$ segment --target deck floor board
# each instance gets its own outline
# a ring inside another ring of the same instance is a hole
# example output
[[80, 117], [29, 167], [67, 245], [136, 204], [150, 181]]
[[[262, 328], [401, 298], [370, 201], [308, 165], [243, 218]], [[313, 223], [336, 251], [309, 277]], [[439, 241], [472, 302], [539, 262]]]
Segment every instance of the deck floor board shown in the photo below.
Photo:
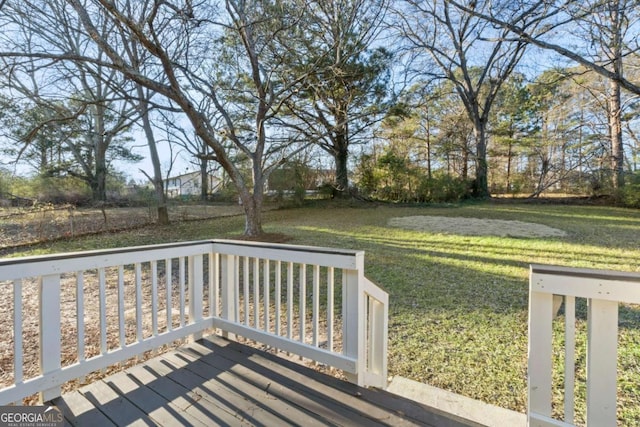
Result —
[[99, 380], [92, 383], [87, 386], [83, 387], [82, 394], [96, 407], [117, 425], [140, 426], [153, 426], [154, 422], [141, 410], [136, 406], [127, 398], [120, 395], [103, 381]]
[[282, 425], [299, 425], [303, 423], [310, 426], [322, 426], [327, 424], [316, 420], [315, 412], [298, 407], [283, 399], [251, 383], [242, 380], [231, 373], [220, 370], [217, 366], [208, 364], [198, 359], [187, 356], [183, 353], [168, 353], [162, 357], [174, 364], [185, 368], [204, 379], [211, 378], [207, 383], [215, 382], [220, 389], [232, 390], [241, 399], [250, 399], [256, 407], [273, 414], [277, 414], [275, 421]]
[[130, 401], [144, 412], [159, 425], [180, 427], [185, 425], [198, 426], [206, 426], [206, 422], [200, 420], [187, 412], [174, 403], [167, 400], [161, 395], [157, 393], [152, 389], [135, 381], [133, 377], [129, 374], [124, 372], [120, 372], [108, 378], [105, 382], [120, 395], [125, 395], [129, 401]]
[[216, 425], [227, 426], [407, 426], [458, 427], [478, 426], [473, 423], [381, 390], [364, 389], [273, 354], [215, 336], [211, 336], [197, 342], [185, 345], [116, 374], [83, 387], [53, 401], [63, 412], [70, 425], [104, 425], [211, 426]]
[[[202, 362], [210, 366], [216, 366], [234, 375], [238, 380], [247, 382], [269, 394], [300, 408], [306, 408], [314, 413], [325, 424], [347, 425], [351, 423], [361, 425], [377, 426], [383, 425], [390, 416], [388, 412], [379, 410], [376, 406], [368, 405], [359, 399], [354, 399], [357, 391], [350, 395], [312, 380], [307, 376], [297, 373], [296, 370], [274, 364], [265, 367], [264, 360], [254, 354], [241, 353], [237, 351], [223, 348], [217, 352], [213, 352], [197, 344], [181, 349], [181, 353], [199, 355]], [[397, 418], [393, 426], [417, 425]], [[295, 368], [300, 368], [296, 365], [291, 366]], [[343, 402], [350, 402], [346, 406]]]

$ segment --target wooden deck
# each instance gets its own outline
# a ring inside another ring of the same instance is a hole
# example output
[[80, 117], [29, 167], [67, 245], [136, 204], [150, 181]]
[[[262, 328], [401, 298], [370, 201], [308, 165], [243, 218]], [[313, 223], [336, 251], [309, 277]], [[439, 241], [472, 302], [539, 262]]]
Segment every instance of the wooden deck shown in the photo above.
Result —
[[361, 388], [271, 354], [217, 337], [208, 337], [196, 343], [186, 345], [119, 373], [88, 385], [53, 401], [63, 412], [69, 424], [82, 426], [123, 425], [154, 426], [206, 426], [219, 425], [242, 426], [282, 426], [286, 425], [319, 426], [333, 425], [348, 426], [415, 426], [452, 427], [477, 425], [393, 394], [378, 390]]

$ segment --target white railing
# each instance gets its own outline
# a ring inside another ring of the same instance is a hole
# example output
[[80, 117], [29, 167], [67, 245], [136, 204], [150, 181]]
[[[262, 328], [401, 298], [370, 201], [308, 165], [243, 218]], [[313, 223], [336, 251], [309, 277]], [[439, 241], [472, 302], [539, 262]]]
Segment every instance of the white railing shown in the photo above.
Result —
[[[528, 376], [528, 417], [530, 426], [573, 426], [575, 421], [576, 396], [574, 391], [576, 387], [576, 298], [584, 298], [587, 302], [586, 336], [587, 340], [586, 358], [586, 421], [588, 426], [606, 427], [616, 425], [616, 405], [618, 314], [619, 304], [640, 304], [640, 274], [538, 265], [532, 265], [530, 272]], [[557, 408], [557, 413], [563, 413], [563, 421], [552, 418], [553, 370], [553, 321], [560, 308], [564, 304], [564, 362], [564, 390], [559, 392], [564, 396], [563, 408]]]
[[13, 365], [13, 372], [5, 371], [0, 380], [0, 405], [17, 402], [38, 392], [42, 402], [60, 396], [62, 384], [184, 338], [198, 339], [206, 332], [217, 332], [232, 338], [241, 337], [342, 370], [351, 381], [363, 386], [386, 387], [388, 295], [364, 277], [364, 252], [287, 245], [215, 240], [0, 260], [0, 287], [3, 297], [0, 303], [0, 334], [2, 367]]

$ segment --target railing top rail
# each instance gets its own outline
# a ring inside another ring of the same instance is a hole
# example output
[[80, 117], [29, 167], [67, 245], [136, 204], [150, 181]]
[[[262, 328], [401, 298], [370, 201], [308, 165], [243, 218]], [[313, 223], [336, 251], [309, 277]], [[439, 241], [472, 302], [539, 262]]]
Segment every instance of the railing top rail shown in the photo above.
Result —
[[55, 274], [62, 274], [85, 270], [148, 262], [156, 260], [167, 259], [183, 256], [201, 255], [211, 251], [211, 241], [201, 241], [199, 242], [185, 242], [173, 244], [165, 244], [124, 248], [99, 250], [83, 252], [62, 253], [0, 260], [0, 280], [11, 280]]
[[373, 282], [366, 278], [364, 280], [364, 289], [367, 294], [387, 306], [389, 297], [387, 292], [382, 289], [377, 285]]
[[124, 247], [74, 252], [65, 252], [50, 254], [21, 257], [11, 258], [0, 258], [0, 267], [13, 265], [28, 264], [36, 262], [46, 262], [95, 257], [95, 256], [114, 255], [126, 254], [136, 252], [146, 252], [155, 250], [172, 249], [180, 247], [189, 247], [212, 244], [212, 240], [203, 240], [201, 241], [191, 241], [151, 245]]
[[581, 298], [592, 298], [609, 301], [640, 304], [640, 273], [609, 271], [592, 269], [536, 265], [531, 265], [530, 291], [551, 294], [574, 296]]
[[213, 243], [213, 250], [221, 254], [254, 257], [276, 261], [310, 264], [322, 266], [364, 271], [364, 252], [360, 251], [304, 246], [300, 246], [281, 244], [226, 240], [215, 240]]
[[599, 280], [616, 280], [630, 282], [636, 282], [640, 283], [640, 273], [616, 271], [585, 268], [568, 267], [551, 265], [537, 264], [530, 264], [531, 273], [541, 274], [545, 274], [578, 278], [585, 278]]
[[261, 249], [271, 249], [318, 254], [326, 254], [342, 256], [357, 256], [364, 253], [363, 251], [319, 247], [256, 242], [239, 240], [211, 239], [212, 240], [189, 241], [149, 245], [124, 247], [74, 252], [70, 252], [11, 258], [0, 258], [0, 267], [7, 265], [26, 264], [34, 262], [49, 261], [55, 261], [64, 259], [85, 258], [100, 255], [111, 255], [135, 252], [140, 252], [161, 249], [173, 249], [177, 247], [186, 247], [210, 244]]
[[358, 256], [365, 253], [363, 251], [344, 249], [329, 248], [323, 247], [294, 245], [275, 243], [238, 240], [215, 239], [210, 242], [219, 245], [227, 245], [231, 246], [252, 248], [269, 249], [284, 250], [288, 251], [299, 252], [345, 256]]
[[179, 256], [202, 254], [208, 252], [217, 252], [223, 254], [254, 257], [279, 261], [313, 264], [339, 268], [364, 270], [364, 251], [350, 250], [233, 240], [212, 240], [192, 241], [96, 250], [0, 259], [0, 280], [10, 280], [37, 275], [55, 274], [123, 264], [129, 264]]

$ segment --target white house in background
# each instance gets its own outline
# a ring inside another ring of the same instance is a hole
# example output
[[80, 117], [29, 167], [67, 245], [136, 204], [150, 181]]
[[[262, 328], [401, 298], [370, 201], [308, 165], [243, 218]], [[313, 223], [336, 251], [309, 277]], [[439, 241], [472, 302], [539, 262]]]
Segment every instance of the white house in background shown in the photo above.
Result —
[[[191, 172], [180, 175], [171, 177], [164, 180], [164, 184], [166, 193], [169, 198], [185, 196], [200, 196], [201, 192], [201, 176], [200, 172]], [[220, 179], [210, 174], [207, 175], [208, 183], [208, 193], [210, 194], [216, 191], [221, 183]]]

